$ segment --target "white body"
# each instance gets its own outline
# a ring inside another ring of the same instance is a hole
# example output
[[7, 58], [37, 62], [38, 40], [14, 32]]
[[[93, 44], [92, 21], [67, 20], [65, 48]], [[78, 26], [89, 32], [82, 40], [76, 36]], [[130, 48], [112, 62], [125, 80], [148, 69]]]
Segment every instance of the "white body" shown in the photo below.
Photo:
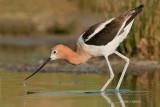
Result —
[[[136, 16], [138, 14], [142, 11], [143, 7], [143, 5], [140, 5], [140, 6], [133, 9], [124, 13], [117, 17], [109, 20], [102, 23], [98, 23], [92, 26], [85, 32], [80, 36], [77, 42], [77, 48], [76, 52], [74, 52], [71, 50], [67, 48], [64, 48], [64, 46], [59, 45], [59, 49], [57, 45], [57, 50], [55, 48], [51, 54], [51, 59], [54, 60], [59, 57], [60, 58], [65, 58], [72, 63], [74, 62], [74, 64], [79, 64], [86, 61], [93, 56], [95, 57], [98, 56], [104, 56], [108, 65], [109, 71], [110, 73], [109, 78], [102, 88], [101, 87], [101, 92], [103, 92], [113, 79], [114, 77], [114, 73], [109, 60], [108, 57], [110, 55], [114, 53], [115, 54], [123, 59], [126, 63], [124, 67], [116, 88], [118, 91], [119, 89], [129, 64], [129, 58], [128, 58], [117, 51], [116, 50], [117, 48], [120, 44], [127, 36], [130, 30]], [[60, 54], [58, 51], [56, 50], [63, 52], [68, 55]], [[55, 56], [57, 55], [58, 52], [59, 54], [59, 56]], [[66, 49], [66, 53], [65, 51]]]
[[[120, 29], [119, 31], [115, 37], [114, 39], [107, 44], [103, 46], [89, 45], [85, 44], [84, 39], [83, 41], [82, 37], [83, 33], [79, 38], [77, 44], [78, 45], [80, 45], [84, 51], [93, 56], [106, 56], [106, 55], [108, 56], [113, 53], [114, 53], [114, 52], [122, 41], [126, 38], [129, 32], [134, 21], [135, 20], [131, 21], [124, 29], [124, 32], [119, 35], [119, 32], [122, 30]], [[89, 36], [90, 38], [89, 39], [93, 37], [96, 33], [99, 33], [96, 31], [100, 31], [100, 30], [96, 30], [100, 28], [102, 30], [103, 29], [101, 25], [100, 25], [91, 36]], [[106, 24], [110, 23], [114, 18], [109, 20], [107, 21], [109, 22], [103, 22]], [[124, 28], [125, 21], [124, 23], [121, 28], [122, 28], [123, 26]], [[103, 23], [102, 24], [104, 27]], [[106, 36], [107, 38], [107, 33]]]

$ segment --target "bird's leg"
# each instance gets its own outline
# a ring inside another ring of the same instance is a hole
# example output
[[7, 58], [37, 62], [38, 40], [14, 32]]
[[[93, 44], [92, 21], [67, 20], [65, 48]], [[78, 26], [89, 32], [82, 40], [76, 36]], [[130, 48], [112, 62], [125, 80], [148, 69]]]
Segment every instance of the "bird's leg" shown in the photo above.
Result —
[[129, 58], [128, 58], [117, 51], [114, 52], [114, 53], [126, 61], [126, 63], [124, 67], [121, 75], [117, 85], [116, 88], [118, 91], [120, 87], [125, 74], [129, 64]]
[[118, 92], [116, 93], [121, 104], [121, 107], [126, 107], [125, 103], [120, 93]]
[[105, 99], [108, 104], [110, 104], [110, 107], [115, 107], [115, 105], [111, 98], [108, 96], [106, 95], [108, 94], [102, 93], [101, 92], [101, 96]]
[[103, 87], [102, 87], [100, 91], [103, 92], [113, 79], [114, 78], [114, 74], [110, 63], [108, 57], [109, 56], [105, 56], [105, 58], [107, 62], [109, 69], [110, 73], [110, 77]]

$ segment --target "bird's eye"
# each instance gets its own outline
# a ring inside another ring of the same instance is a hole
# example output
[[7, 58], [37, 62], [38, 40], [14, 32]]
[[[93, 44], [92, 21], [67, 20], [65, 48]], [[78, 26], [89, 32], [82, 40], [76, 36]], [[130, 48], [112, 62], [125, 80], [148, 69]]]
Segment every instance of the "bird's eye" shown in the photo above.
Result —
[[55, 54], [58, 52], [55, 50], [52, 52]]

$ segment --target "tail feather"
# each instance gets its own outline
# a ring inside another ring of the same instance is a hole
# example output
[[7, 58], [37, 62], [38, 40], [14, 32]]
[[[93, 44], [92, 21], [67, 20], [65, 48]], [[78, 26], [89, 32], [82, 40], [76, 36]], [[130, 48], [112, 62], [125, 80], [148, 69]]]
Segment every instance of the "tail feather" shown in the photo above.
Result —
[[144, 6], [145, 5], [141, 5], [135, 8], [130, 11], [131, 12], [134, 14], [136, 13], [137, 14], [141, 12], [143, 10]]
[[128, 13], [130, 17], [127, 21], [125, 25], [125, 26], [129, 24], [143, 9], [144, 7], [144, 5], [141, 5], [127, 12], [127, 15]]

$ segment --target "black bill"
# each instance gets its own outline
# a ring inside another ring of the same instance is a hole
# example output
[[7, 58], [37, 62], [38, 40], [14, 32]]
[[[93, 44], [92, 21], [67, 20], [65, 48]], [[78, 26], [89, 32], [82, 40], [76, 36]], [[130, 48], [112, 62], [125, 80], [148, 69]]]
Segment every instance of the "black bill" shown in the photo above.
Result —
[[23, 80], [25, 81], [32, 77], [33, 76], [41, 70], [51, 59], [49, 58], [47, 58], [44, 63], [40, 66], [39, 65], [38, 69], [26, 78]]

